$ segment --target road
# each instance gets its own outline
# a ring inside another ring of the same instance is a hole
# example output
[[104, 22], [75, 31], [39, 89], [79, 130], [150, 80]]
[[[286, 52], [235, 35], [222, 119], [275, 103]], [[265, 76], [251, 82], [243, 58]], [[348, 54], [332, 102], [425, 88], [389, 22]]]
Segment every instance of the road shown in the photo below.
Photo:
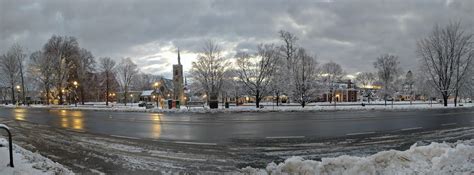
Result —
[[474, 123], [474, 109], [429, 110], [407, 111], [348, 111], [326, 112], [279, 112], [257, 113], [222, 113], [204, 114], [178, 113], [174, 114], [170, 113], [161, 114], [156, 113], [120, 112], [92, 111], [57, 110], [26, 108], [20, 108], [14, 109], [0, 108], [0, 117], [20, 121], [26, 121], [81, 132], [95, 133], [134, 139], [144, 138], [208, 144], [230, 142], [235, 139], [277, 139], [300, 138], [329, 138], [386, 133], [396, 131], [436, 130], [448, 127], [472, 127]]

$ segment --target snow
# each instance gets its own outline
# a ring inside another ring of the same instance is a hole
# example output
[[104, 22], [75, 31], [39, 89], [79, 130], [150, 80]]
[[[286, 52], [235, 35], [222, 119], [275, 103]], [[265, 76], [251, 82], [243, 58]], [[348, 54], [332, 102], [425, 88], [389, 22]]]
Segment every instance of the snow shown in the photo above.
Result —
[[262, 174], [344, 174], [469, 174], [474, 172], [474, 140], [460, 141], [454, 144], [446, 143], [432, 143], [426, 146], [417, 146], [417, 144], [412, 145], [409, 150], [403, 151], [398, 151], [394, 150], [384, 151], [365, 157], [346, 156], [346, 155], [333, 158], [324, 158], [320, 161], [306, 160], [304, 158], [295, 156], [287, 159], [283, 162], [278, 164], [274, 163], [269, 163], [265, 169], [257, 169], [249, 167], [242, 169], [242, 173], [259, 175]]
[[[454, 107], [454, 105], [450, 104], [446, 107], [439, 103], [429, 104], [425, 102], [418, 101], [414, 101], [412, 105], [407, 102], [395, 102], [393, 106], [389, 103], [385, 106], [382, 101], [371, 102], [371, 105], [362, 106], [360, 102], [350, 102], [338, 103], [335, 105], [327, 103], [312, 103], [311, 106], [306, 106], [304, 109], [296, 104], [292, 104], [285, 106], [276, 106], [271, 103], [261, 103], [265, 108], [257, 108], [252, 104], [247, 104], [243, 106], [232, 106], [226, 110], [221, 105], [219, 109], [210, 109], [207, 107], [197, 107], [187, 108], [183, 106], [179, 109], [169, 109], [155, 108], [147, 109], [144, 107], [138, 107], [138, 103], [128, 104], [125, 106], [122, 104], [113, 103], [109, 106], [105, 106], [105, 103], [98, 102], [94, 103], [86, 103], [86, 105], [78, 105], [76, 108], [73, 104], [69, 106], [52, 105], [48, 106], [40, 105], [30, 105], [29, 108], [48, 108], [59, 109], [82, 110], [105, 111], [128, 112], [142, 112], [165, 113], [217, 113], [222, 112], [226, 113], [233, 112], [305, 112], [328, 111], [369, 111], [376, 110], [381, 111], [420, 110], [439, 109], [462, 108], [469, 108], [474, 107], [473, 103], [463, 103], [463, 106]], [[5, 107], [16, 107], [12, 105], [2, 106]], [[21, 108], [26, 108], [22, 106]]]
[[376, 110], [390, 111], [393, 110], [421, 110], [436, 109], [459, 108], [465, 108], [472, 107], [472, 104], [466, 104], [463, 106], [454, 107], [452, 104], [446, 107], [440, 104], [433, 104], [432, 106], [428, 104], [414, 104], [412, 105], [393, 105], [393, 108], [390, 104], [386, 106], [382, 105], [366, 106], [364, 107], [360, 105], [331, 106], [307, 106], [303, 108], [299, 106], [274, 106], [266, 105], [262, 108], [258, 109], [253, 106], [240, 106], [236, 107], [234, 106], [227, 109], [223, 108], [215, 109], [210, 109], [206, 107], [197, 107], [187, 108], [183, 106], [179, 109], [163, 109], [159, 108], [145, 109], [144, 107], [132, 106], [121, 106], [107, 107], [85, 106], [71, 107], [68, 109], [77, 110], [84, 110], [107, 111], [130, 112], [155, 112], [159, 113], [163, 112], [168, 113], [217, 113], [222, 112], [226, 113], [231, 112], [304, 112], [327, 111], [353, 111]]
[[44, 157], [37, 153], [33, 153], [18, 146], [14, 144], [13, 146], [14, 168], [7, 166], [9, 163], [9, 156], [8, 141], [0, 137], [0, 145], [2, 145], [0, 148], [0, 174], [5, 175], [15, 174], [24, 175], [34, 174], [37, 175], [63, 174], [72, 174], [74, 173], [64, 167], [64, 166]]

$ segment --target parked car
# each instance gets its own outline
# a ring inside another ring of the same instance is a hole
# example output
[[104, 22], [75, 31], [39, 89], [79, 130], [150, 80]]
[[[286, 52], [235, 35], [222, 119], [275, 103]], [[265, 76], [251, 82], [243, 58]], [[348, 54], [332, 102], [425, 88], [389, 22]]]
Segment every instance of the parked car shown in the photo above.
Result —
[[138, 106], [141, 107], [145, 107], [146, 106], [146, 102], [144, 101], [139, 101]]
[[154, 106], [152, 102], [150, 102], [140, 101], [138, 105], [140, 107], [146, 107], [147, 109], [155, 107]]

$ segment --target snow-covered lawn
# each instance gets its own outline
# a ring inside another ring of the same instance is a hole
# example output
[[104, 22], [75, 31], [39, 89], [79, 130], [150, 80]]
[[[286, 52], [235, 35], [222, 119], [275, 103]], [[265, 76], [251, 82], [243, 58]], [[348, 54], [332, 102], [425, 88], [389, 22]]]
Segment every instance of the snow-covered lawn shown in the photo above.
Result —
[[0, 138], [0, 174], [5, 175], [11, 175], [15, 174], [24, 175], [28, 175], [32, 174], [37, 175], [68, 174], [72, 174], [74, 173], [57, 163], [36, 153], [26, 150], [14, 144], [13, 146], [14, 166], [13, 168], [8, 166], [9, 162], [9, 155], [8, 142], [6, 139]]
[[474, 172], [474, 140], [460, 141], [456, 143], [432, 143], [426, 146], [417, 146], [415, 143], [409, 150], [403, 151], [389, 150], [391, 151], [383, 151], [367, 157], [341, 156], [333, 158], [324, 158], [320, 161], [306, 160], [301, 157], [292, 157], [279, 164], [271, 163], [264, 169], [257, 169], [249, 167], [243, 169], [242, 172], [246, 174], [258, 175], [263, 174], [334, 174], [378, 174], [470, 174]]
[[[438, 103], [431, 104], [420, 102], [415, 102], [411, 105], [407, 102], [397, 102], [392, 105], [390, 103], [386, 106], [381, 104], [381, 102], [373, 102], [379, 105], [370, 105], [362, 106], [361, 103], [355, 103], [352, 102], [348, 103], [339, 103], [334, 106], [327, 103], [317, 103], [303, 108], [295, 104], [293, 104], [286, 106], [276, 106], [270, 103], [270, 104], [262, 103], [264, 107], [258, 109], [251, 104], [247, 104], [244, 106], [231, 106], [230, 108], [226, 109], [220, 106], [219, 109], [210, 109], [206, 107], [197, 107], [187, 108], [183, 106], [179, 109], [166, 109], [158, 108], [146, 109], [143, 107], [138, 107], [138, 104], [129, 104], [125, 106], [122, 104], [115, 104], [108, 106], [98, 104], [80, 105], [76, 107], [73, 105], [68, 106], [52, 105], [48, 106], [42, 105], [30, 105], [29, 108], [56, 108], [76, 110], [114, 111], [123, 112], [152, 112], [181, 113], [185, 112], [196, 113], [205, 113], [228, 112], [292, 112], [305, 111], [309, 112], [316, 111], [338, 111], [371, 110], [422, 110], [435, 109], [458, 108], [465, 108], [474, 107], [473, 103], [462, 103], [462, 106], [454, 107], [454, 105], [450, 104], [446, 107]], [[11, 108], [16, 107], [13, 105], [2, 106], [4, 107]]]

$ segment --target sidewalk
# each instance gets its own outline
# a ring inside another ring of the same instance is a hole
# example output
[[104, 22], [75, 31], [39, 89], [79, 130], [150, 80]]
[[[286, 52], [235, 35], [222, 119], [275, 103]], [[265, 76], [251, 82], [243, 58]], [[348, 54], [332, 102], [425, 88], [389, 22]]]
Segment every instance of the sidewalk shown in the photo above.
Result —
[[38, 153], [34, 153], [14, 144], [13, 145], [14, 168], [6, 166], [9, 162], [9, 158], [8, 141], [0, 137], [0, 174], [23, 174], [48, 175], [59, 174], [63, 175], [70, 174], [74, 174], [62, 165], [42, 156]]

